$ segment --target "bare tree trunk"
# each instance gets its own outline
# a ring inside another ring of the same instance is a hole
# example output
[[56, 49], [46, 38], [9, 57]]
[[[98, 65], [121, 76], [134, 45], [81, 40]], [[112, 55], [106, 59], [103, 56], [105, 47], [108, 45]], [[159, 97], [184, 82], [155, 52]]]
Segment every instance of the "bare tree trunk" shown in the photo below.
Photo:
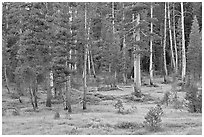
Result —
[[168, 16], [169, 30], [170, 42], [171, 56], [171, 60], [173, 65], [173, 69], [175, 73], [175, 62], [173, 48], [173, 42], [172, 37], [171, 24], [170, 10], [169, 6], [170, 6], [168, 1], [167, 5], [168, 3]]
[[165, 14], [164, 27], [164, 36], [163, 49], [163, 56], [164, 70], [164, 82], [167, 82], [167, 75], [168, 75], [166, 63], [166, 24], [167, 20], [166, 13], [166, 2], [165, 4]]
[[33, 89], [34, 101], [35, 107], [37, 110], [38, 106], [37, 99], [37, 95], [38, 89], [37, 80], [35, 80], [34, 91]]
[[174, 38], [174, 42], [175, 56], [175, 72], [177, 76], [178, 72], [178, 53], [176, 39], [176, 32], [175, 25], [176, 27], [175, 20], [175, 12], [174, 14], [175, 7], [175, 3], [173, 3], [173, 30]]
[[87, 60], [87, 51], [88, 49], [87, 50], [88, 46], [87, 29], [87, 6], [85, 1], [85, 32], [86, 42], [85, 46], [84, 59], [84, 73], [83, 77], [84, 83], [83, 81], [84, 86], [83, 84], [84, 88], [83, 103], [83, 108], [85, 111], [86, 107], [86, 95], [87, 93], [86, 94], [87, 90], [86, 76], [87, 74], [86, 75], [87, 71], [86, 73], [87, 70], [87, 64], [86, 66]]
[[[151, 36], [150, 43], [150, 62], [149, 66], [150, 80], [150, 85], [153, 85], [153, 66], [152, 68], [153, 62], [153, 57], [152, 48], [153, 40]], [[153, 18], [153, 7], [151, 3], [151, 14], [150, 12], [151, 16], [150, 14], [151, 18]], [[150, 28], [152, 29], [150, 30], [152, 35], [153, 31], [153, 25], [152, 21], [150, 25], [152, 26]]]
[[33, 92], [31, 86], [31, 84], [29, 84], [29, 90], [30, 96], [31, 104], [33, 107], [34, 112], [36, 110], [33, 99]]
[[186, 56], [185, 49], [186, 51], [185, 46], [185, 40], [184, 25], [184, 15], [183, 2], [181, 2], [181, 22], [182, 26], [181, 24], [182, 28], [182, 81], [184, 82], [185, 81], [186, 71]]
[[88, 75], [91, 75], [91, 66], [90, 55], [90, 51], [88, 49], [87, 54], [88, 66]]
[[[136, 53], [134, 53], [134, 92], [136, 96], [141, 97], [141, 79], [140, 64], [140, 53], [137, 53], [140, 49], [139, 45], [135, 45], [135, 49]], [[140, 30], [137, 30], [135, 35], [137, 36], [135, 38], [134, 36], [135, 41], [140, 41]], [[137, 19], [137, 26], [139, 23], [140, 19], [140, 15], [138, 12]]]
[[[12, 93], [10, 91], [9, 82], [7, 74], [7, 66], [5, 63], [4, 68], [4, 73], [6, 85], [6, 87], [8, 91], [8, 93]], [[9, 26], [8, 25], [8, 16], [6, 16], [6, 28], [7, 30]], [[6, 10], [8, 10], [8, 6], [6, 3]], [[2, 64], [3, 64], [3, 63], [2, 62]]]
[[46, 107], [51, 107], [51, 101], [52, 95], [50, 81], [51, 81], [50, 76], [50, 72], [47, 77], [48, 80], [47, 85], [47, 94]]
[[109, 63], [109, 71], [111, 74], [111, 63]]
[[6, 85], [5, 85], [8, 91], [8, 93], [12, 93], [10, 91], [9, 85], [9, 82], [7, 74], [7, 67], [8, 66], [4, 65], [4, 73]]
[[91, 61], [93, 72], [94, 77], [96, 77], [96, 74], [94, 65], [93, 58], [91, 50], [90, 51], [90, 55]]
[[65, 110], [69, 110], [67, 111], [71, 113], [72, 112], [71, 105], [71, 76], [69, 76], [71, 75], [67, 76], [66, 81], [65, 87], [66, 85], [65, 90], [66, 88], [65, 94], [66, 100], [65, 103], [66, 101], [65, 106]]
[[[123, 41], [123, 62], [124, 60], [123, 65], [123, 82], [127, 84], [126, 70], [126, 39], [124, 34], [123, 38], [124, 36]], [[123, 6], [123, 21], [125, 21], [125, 17], [124, 8], [124, 2], [122, 6]], [[125, 28], [122, 30], [125, 31]]]

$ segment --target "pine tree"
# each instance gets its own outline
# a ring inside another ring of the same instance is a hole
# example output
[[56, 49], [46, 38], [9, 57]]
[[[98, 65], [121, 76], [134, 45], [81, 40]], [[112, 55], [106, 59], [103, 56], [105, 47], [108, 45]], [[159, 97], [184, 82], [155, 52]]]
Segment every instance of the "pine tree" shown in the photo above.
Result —
[[199, 77], [202, 73], [202, 45], [201, 41], [200, 37], [201, 39], [201, 34], [199, 32], [199, 27], [198, 22], [196, 16], [194, 16], [194, 20], [192, 26], [190, 36], [190, 41], [187, 53], [187, 72], [189, 72], [192, 76], [193, 74], [194, 78], [198, 79]]

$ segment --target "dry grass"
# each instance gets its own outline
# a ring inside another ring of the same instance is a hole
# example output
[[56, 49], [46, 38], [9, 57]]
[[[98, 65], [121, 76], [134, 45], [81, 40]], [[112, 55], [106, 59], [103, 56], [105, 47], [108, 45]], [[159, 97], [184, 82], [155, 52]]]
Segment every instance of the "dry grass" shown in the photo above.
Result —
[[[164, 115], [162, 118], [162, 129], [156, 132], [151, 132], [147, 130], [142, 126], [144, 119], [145, 114], [148, 112], [149, 108], [155, 106], [155, 103], [137, 102], [124, 102], [124, 106], [128, 108], [133, 105], [137, 107], [137, 111], [129, 114], [118, 114], [116, 110], [113, 105], [118, 100], [114, 99], [115, 100], [107, 100], [101, 101], [97, 104], [91, 104], [87, 105], [87, 110], [82, 110], [82, 104], [76, 104], [71, 106], [73, 111], [69, 116], [66, 111], [63, 110], [62, 104], [54, 104], [51, 109], [46, 108], [44, 103], [40, 104], [39, 108], [39, 112], [27, 111], [31, 109], [31, 105], [27, 103], [25, 107], [20, 109], [20, 115], [15, 116], [11, 115], [7, 115], [2, 116], [2, 135], [47, 135], [45, 134], [53, 135], [66, 135], [64, 134], [73, 135], [145, 135], [158, 135], [156, 134], [163, 135], [202, 135], [202, 114], [195, 114], [189, 113], [185, 110], [181, 111], [173, 109], [170, 107], [162, 106], [164, 111]], [[149, 94], [155, 98], [159, 97], [159, 98], [163, 97], [164, 89], [168, 90], [170, 88], [169, 85], [160, 85], [160, 87], [154, 88], [147, 87], [143, 87], [143, 91], [145, 94]], [[121, 96], [130, 94], [132, 90], [131, 88], [124, 88], [124, 91], [119, 91], [103, 92], [100, 94], [114, 96], [118, 98]], [[7, 105], [6, 103], [14, 102], [18, 105], [17, 100], [12, 100], [3, 96], [3, 105]], [[60, 115], [60, 118], [54, 119], [55, 112], [58, 111]], [[178, 95], [183, 96], [183, 93]]]

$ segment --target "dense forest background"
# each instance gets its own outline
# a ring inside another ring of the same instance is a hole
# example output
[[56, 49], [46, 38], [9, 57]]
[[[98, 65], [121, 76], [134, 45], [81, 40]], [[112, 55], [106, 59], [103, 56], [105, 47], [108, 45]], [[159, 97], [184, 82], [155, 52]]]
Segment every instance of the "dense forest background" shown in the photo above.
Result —
[[51, 106], [51, 99], [61, 93], [65, 96], [66, 108], [71, 112], [70, 99], [70, 89], [76, 87], [83, 86], [84, 94], [84, 100], [83, 108], [86, 109], [86, 96], [87, 86], [95, 81], [99, 81], [102, 76], [109, 82], [112, 87], [117, 87], [117, 84], [122, 83], [126, 84], [131, 83], [134, 77], [135, 89], [136, 92], [140, 92], [141, 81], [140, 77], [149, 76], [150, 80], [150, 85], [154, 85], [154, 76], [160, 76], [164, 77], [164, 82], [168, 82], [168, 77], [175, 75], [184, 82], [187, 76], [193, 76], [194, 79], [201, 79], [202, 69], [202, 3], [192, 2], [175, 2], [145, 3], [139, 2], [135, 3], [131, 2], [98, 2], [96, 3], [86, 2], [5, 2], [2, 5], [2, 75], [3, 85], [10, 91], [10, 86], [15, 84], [17, 95], [22, 96], [28, 93], [31, 97], [31, 101], [34, 109], [38, 107], [37, 100], [37, 93], [42, 86], [47, 92], [47, 99], [46, 106]]

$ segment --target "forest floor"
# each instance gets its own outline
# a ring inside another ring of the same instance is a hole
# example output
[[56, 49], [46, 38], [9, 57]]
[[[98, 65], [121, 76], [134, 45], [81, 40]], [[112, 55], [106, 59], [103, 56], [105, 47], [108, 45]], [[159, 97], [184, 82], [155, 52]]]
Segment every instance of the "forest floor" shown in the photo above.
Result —
[[[165, 92], [171, 90], [171, 84], [161, 84], [161, 80], [159, 78], [156, 83], [159, 87], [154, 87], [142, 86], [142, 93], [146, 95], [146, 99], [142, 101], [136, 101], [131, 99], [132, 87], [119, 85], [122, 90], [102, 91], [95, 91], [89, 92], [89, 96], [90, 101], [87, 105], [87, 110], [82, 110], [82, 103], [77, 103], [72, 105], [72, 113], [68, 114], [63, 108], [63, 104], [54, 103], [51, 108], [45, 107], [45, 102], [46, 94], [42, 92], [39, 98], [39, 110], [36, 112], [33, 111], [28, 97], [23, 97], [22, 99], [23, 103], [19, 103], [18, 99], [13, 99], [6, 91], [6, 89], [3, 89], [2, 96], [2, 108], [7, 108], [2, 117], [2, 134], [5, 135], [25, 135], [23, 134], [32, 135], [36, 134], [41, 135], [47, 134], [62, 135], [66, 134], [73, 135], [202, 135], [202, 114], [198, 113], [190, 113], [185, 109], [177, 110], [171, 106], [161, 105], [164, 112], [162, 118], [161, 127], [157, 132], [150, 131], [143, 126], [144, 118], [150, 108], [156, 106], [156, 103], [163, 97]], [[119, 114], [114, 106], [118, 99], [122, 99], [125, 110], [135, 105], [135, 110], [126, 114]], [[14, 116], [12, 107], [18, 108], [20, 115]], [[185, 98], [185, 92], [177, 92], [180, 99]], [[56, 119], [54, 117], [56, 111], [60, 113], [60, 118]], [[80, 92], [80, 96], [82, 95], [83, 91], [73, 91], [76, 92]]]

